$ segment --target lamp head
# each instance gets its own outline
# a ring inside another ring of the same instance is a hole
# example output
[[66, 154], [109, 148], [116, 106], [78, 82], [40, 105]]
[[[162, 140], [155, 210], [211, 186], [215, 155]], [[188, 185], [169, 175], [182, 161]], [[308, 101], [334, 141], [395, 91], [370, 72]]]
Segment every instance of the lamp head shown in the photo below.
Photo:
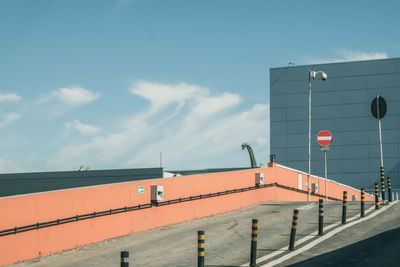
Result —
[[326, 80], [328, 76], [327, 75], [325, 72], [321, 71], [309, 71], [309, 78], [311, 79], [315, 79], [317, 74], [321, 74], [321, 78], [324, 82]]

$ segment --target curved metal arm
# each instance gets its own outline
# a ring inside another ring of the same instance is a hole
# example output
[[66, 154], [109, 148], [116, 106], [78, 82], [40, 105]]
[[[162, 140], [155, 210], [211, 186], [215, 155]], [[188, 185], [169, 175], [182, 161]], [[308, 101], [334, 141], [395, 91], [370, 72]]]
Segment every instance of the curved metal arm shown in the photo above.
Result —
[[257, 166], [257, 165], [253, 151], [249, 144], [245, 142], [245, 143], [242, 144], [242, 150], [246, 149], [247, 148], [250, 158], [251, 166], [252, 168], [256, 168]]

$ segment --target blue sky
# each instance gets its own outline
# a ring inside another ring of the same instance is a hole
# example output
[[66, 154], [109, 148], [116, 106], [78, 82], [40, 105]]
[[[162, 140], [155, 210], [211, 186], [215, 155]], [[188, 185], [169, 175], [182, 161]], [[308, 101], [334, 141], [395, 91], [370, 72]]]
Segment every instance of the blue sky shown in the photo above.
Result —
[[83, 1], [1, 0], [0, 8], [0, 172], [48, 171], [53, 170], [76, 170], [82, 165], [95, 169], [155, 167], [160, 165], [160, 151], [165, 169], [183, 169], [248, 166], [249, 158], [246, 152], [241, 150], [242, 141], [252, 144], [258, 162], [267, 162], [269, 157], [269, 68], [287, 66], [290, 61], [298, 65], [330, 62], [395, 57], [400, 57], [400, 20], [397, 14], [400, 9], [398, 1], [250, 1], [234, 0], [192, 1], [158, 0]]

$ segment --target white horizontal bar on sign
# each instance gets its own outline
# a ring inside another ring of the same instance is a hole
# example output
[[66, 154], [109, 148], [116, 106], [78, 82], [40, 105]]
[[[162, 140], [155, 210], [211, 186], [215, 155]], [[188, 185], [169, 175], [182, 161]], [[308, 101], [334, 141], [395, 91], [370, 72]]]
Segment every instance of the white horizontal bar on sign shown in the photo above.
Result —
[[320, 136], [316, 138], [319, 140], [330, 140], [333, 138], [330, 136]]

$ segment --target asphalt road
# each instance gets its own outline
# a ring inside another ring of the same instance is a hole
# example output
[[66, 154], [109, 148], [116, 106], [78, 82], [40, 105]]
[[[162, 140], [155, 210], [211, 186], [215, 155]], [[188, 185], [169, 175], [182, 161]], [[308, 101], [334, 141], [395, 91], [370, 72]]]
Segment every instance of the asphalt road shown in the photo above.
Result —
[[344, 230], [310, 250], [278, 266], [294, 266], [298, 267], [305, 266], [400, 266], [400, 204], [395, 204], [386, 211], [369, 220], [367, 220]]
[[[309, 236], [318, 229], [318, 206], [317, 202], [307, 203], [294, 203], [269, 202], [236, 211], [159, 228], [112, 239], [47, 257], [12, 265], [16, 267], [39, 266], [58, 266], [62, 267], [75, 266], [94, 266], [99, 267], [120, 266], [120, 251], [125, 250], [130, 251], [130, 266], [178, 267], [197, 266], [197, 230], [205, 230], [205, 236], [206, 266], [239, 266], [249, 262], [250, 250], [251, 220], [254, 218], [259, 220], [258, 252], [256, 256], [261, 257], [280, 250], [289, 245], [289, 236], [294, 208], [300, 209], [296, 240]], [[319, 260], [315, 256], [325, 254], [324, 247], [332, 252], [330, 248], [348, 246], [357, 241], [353, 236], [370, 238], [375, 235], [376, 230], [371, 230], [371, 234], [365, 235], [366, 227], [375, 227], [367, 221], [365, 227], [345, 230], [339, 234], [347, 232], [348, 242], [344, 242], [340, 238], [334, 242], [335, 246], [329, 244], [330, 240], [320, 248], [320, 253], [309, 252], [282, 263], [281, 267], [290, 264], [307, 264], [306, 260]], [[342, 202], [325, 203], [325, 226], [341, 221]], [[348, 211], [348, 217], [359, 214], [359, 203], [349, 202]], [[393, 225], [398, 221], [398, 217], [393, 215], [392, 221], [387, 226], [387, 230], [394, 229]], [[377, 225], [381, 225], [378, 220]]]

